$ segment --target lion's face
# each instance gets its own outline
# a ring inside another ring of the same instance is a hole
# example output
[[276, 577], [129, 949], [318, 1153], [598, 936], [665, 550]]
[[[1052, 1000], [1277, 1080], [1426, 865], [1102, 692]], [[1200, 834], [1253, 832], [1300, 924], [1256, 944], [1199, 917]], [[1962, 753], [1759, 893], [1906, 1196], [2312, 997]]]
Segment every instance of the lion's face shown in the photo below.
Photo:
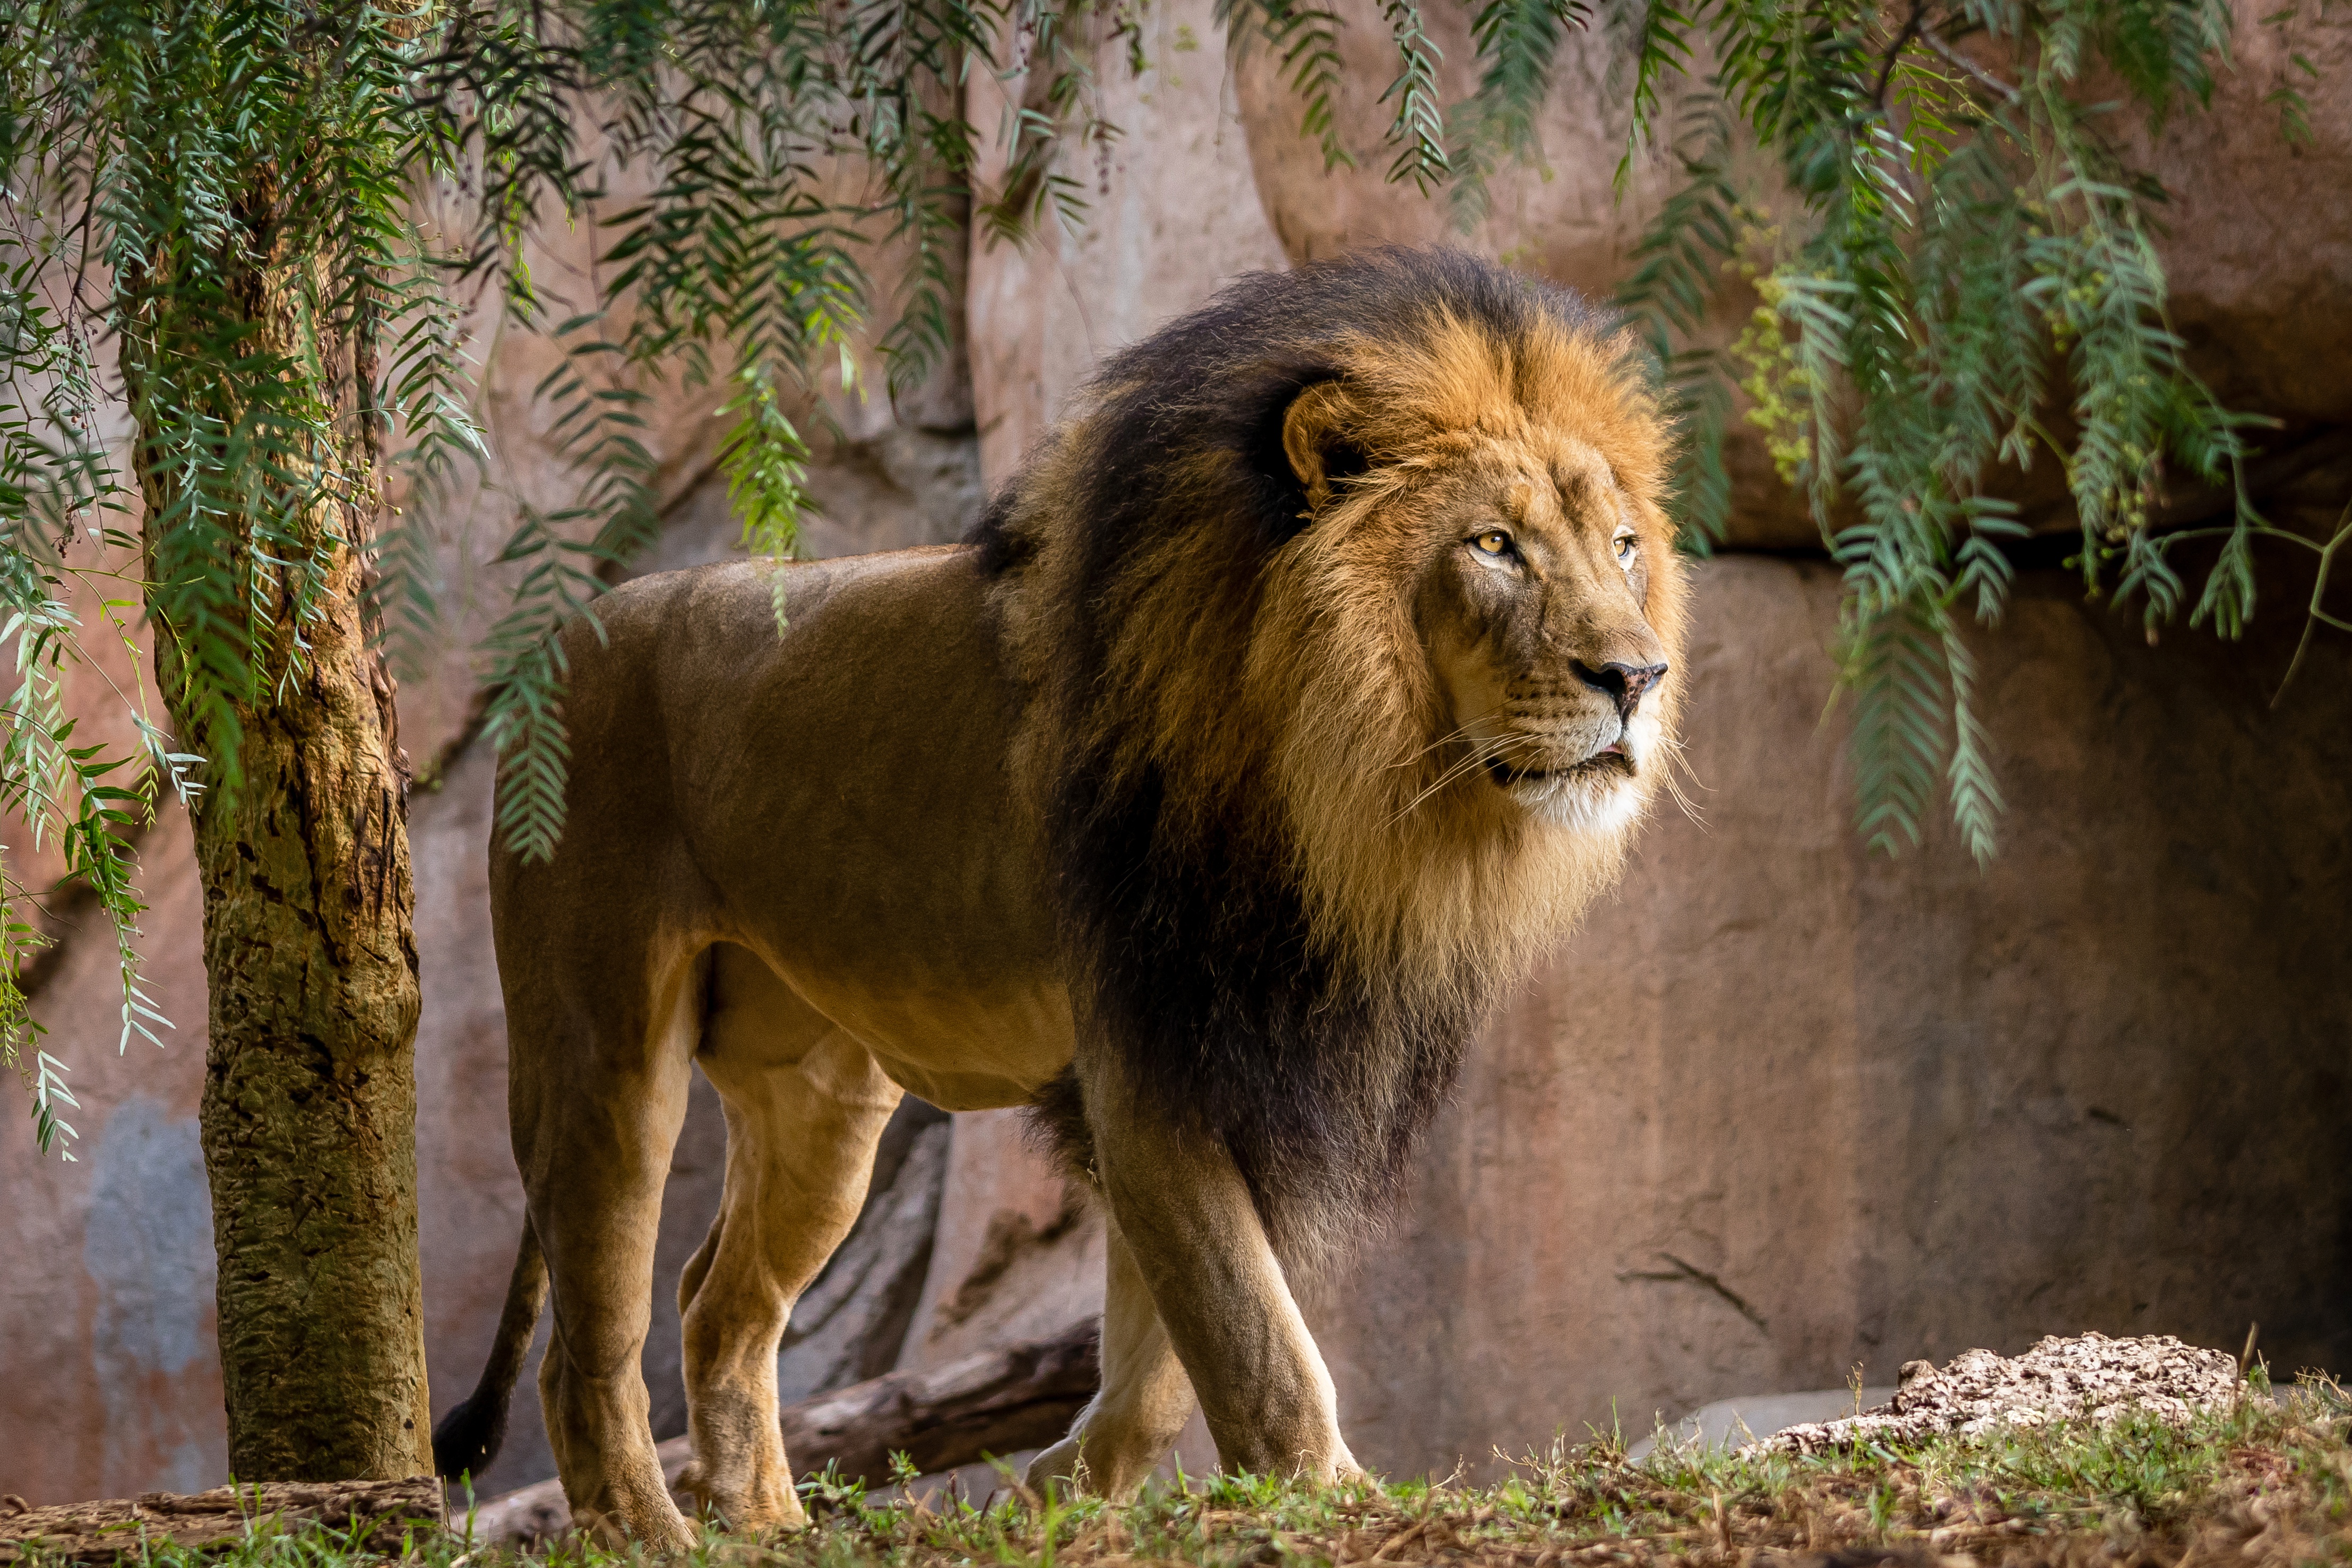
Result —
[[1656, 524], [1621, 486], [1599, 451], [1564, 437], [1552, 443], [1486, 443], [1441, 480], [1417, 524], [1424, 566], [1414, 595], [1413, 616], [1442, 702], [1442, 732], [1467, 746], [1458, 766], [1527, 814], [1566, 826], [1603, 831], [1622, 826], [1639, 810], [1656, 772], [1664, 766], [1662, 687], [1670, 674], [1665, 645], [1646, 615], [1652, 571], [1665, 543]]

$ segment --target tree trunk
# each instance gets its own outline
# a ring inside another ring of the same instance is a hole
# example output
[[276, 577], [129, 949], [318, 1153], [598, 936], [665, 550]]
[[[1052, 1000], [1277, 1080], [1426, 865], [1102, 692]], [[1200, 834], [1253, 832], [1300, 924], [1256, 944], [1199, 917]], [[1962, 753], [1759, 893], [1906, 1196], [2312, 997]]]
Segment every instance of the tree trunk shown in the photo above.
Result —
[[[217, 1309], [232, 1473], [238, 1481], [395, 1479], [431, 1472], [417, 1242], [413, 1051], [419, 1005], [404, 791], [391, 682], [364, 637], [362, 556], [376, 506], [376, 421], [367, 403], [375, 371], [364, 313], [335, 325], [322, 268], [308, 258], [273, 255], [276, 207], [265, 173], [240, 214], [260, 258], [232, 305], [333, 416], [324, 458], [345, 480], [299, 523], [315, 544], [338, 535], [298, 661], [291, 611], [256, 631], [269, 652], [251, 700], [235, 703], [243, 784], [227, 789], [184, 646], [192, 628], [172, 625], [168, 600], [151, 587], [160, 683], [184, 743], [215, 761], [193, 812], [209, 994], [206, 1075], [200, 1116], [218, 1258]], [[150, 560], [174, 483], [141, 395], [171, 381], [154, 374], [161, 350], [126, 335], [124, 364], [140, 425]], [[252, 519], [234, 520], [250, 542]]]

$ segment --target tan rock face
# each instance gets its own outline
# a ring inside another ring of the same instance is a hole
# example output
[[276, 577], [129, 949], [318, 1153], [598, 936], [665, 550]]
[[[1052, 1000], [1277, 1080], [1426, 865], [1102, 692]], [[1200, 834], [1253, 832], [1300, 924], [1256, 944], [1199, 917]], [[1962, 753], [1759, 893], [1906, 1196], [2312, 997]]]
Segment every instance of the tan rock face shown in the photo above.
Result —
[[[2173, 321], [2192, 344], [2199, 367], [2223, 400], [2297, 423], [2341, 424], [2352, 402], [2352, 206], [2339, 197], [2352, 178], [2352, 93], [2344, 87], [2352, 66], [2352, 16], [2308, 0], [2294, 7], [2238, 6], [2230, 46], [2235, 64], [2218, 87], [2210, 112], [2176, 116], [2142, 154], [2172, 193], [2171, 211], [2161, 246], [2171, 291]], [[2288, 147], [2271, 93], [2291, 87], [2304, 89], [2309, 105], [2309, 142]]]

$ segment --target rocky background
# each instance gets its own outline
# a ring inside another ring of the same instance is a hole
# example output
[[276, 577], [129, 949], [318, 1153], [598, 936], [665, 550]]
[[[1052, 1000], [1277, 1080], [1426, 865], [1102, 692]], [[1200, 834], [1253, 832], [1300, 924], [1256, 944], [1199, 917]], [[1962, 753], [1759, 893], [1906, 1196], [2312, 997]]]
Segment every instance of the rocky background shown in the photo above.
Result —
[[[2310, 585], [2299, 559], [2265, 559], [2266, 615], [2241, 644], [2179, 629], [2152, 639], [2054, 569], [2026, 572], [2005, 629], [1984, 639], [1982, 686], [2009, 805], [2001, 857], [1982, 874], [1948, 840], [1889, 861], [1857, 839], [1831, 683], [1837, 582], [1807, 524], [1742, 436], [1731, 548], [1699, 567], [1685, 810], [1662, 808], [1620, 889], [1491, 1024], [1392, 1223], [1318, 1290], [1313, 1311], [1356, 1454], [1377, 1469], [1439, 1472], [1618, 1420], [1635, 1429], [1727, 1395], [1893, 1379], [1901, 1363], [2092, 1330], [2236, 1347], [2256, 1320], [2273, 1367], [2352, 1366], [2352, 641], [2324, 633], [2292, 692], [2273, 705]], [[1232, 277], [1380, 239], [1442, 240], [1444, 214], [1362, 172], [1326, 178], [1262, 49], [1230, 58], [1205, 0], [1159, 0], [1142, 10], [1148, 69], [1131, 76], [1117, 40], [1098, 50], [1098, 89], [1123, 138], [1076, 153], [1091, 216], [1026, 247], [971, 246], [963, 355], [910, 399], [827, 394], [809, 544], [824, 554], [954, 539], [1089, 366]], [[184, 817], [168, 811], [144, 845], [149, 988], [179, 1030], [116, 1055], [120, 992], [104, 929], [61, 902], [34, 999], [80, 1099], [79, 1163], [40, 1159], [20, 1116], [0, 1128], [0, 1488], [37, 1504], [225, 1480], [207, 1198], [194, 1120], [203, 1066], [199, 903]], [[2177, 195], [2168, 247], [2178, 322], [2225, 398], [2281, 418], [2256, 476], [2275, 517], [2315, 531], [2352, 494], [2352, 21], [2315, 17], [2242, 28], [2212, 113], [2177, 119], [2147, 151]], [[1099, 1229], [1026, 1147], [1009, 1112], [948, 1118], [910, 1101], [890, 1131], [861, 1226], [799, 1310], [781, 1372], [785, 1398], [1060, 1328], [1098, 1306]], [[418, 1053], [424, 1258], [436, 1410], [465, 1395], [487, 1352], [520, 1223], [484, 881], [492, 761], [472, 737], [472, 672], [457, 650], [403, 692], [425, 1004]], [[1618, 281], [1666, 169], [1643, 163], [1622, 204], [1608, 188], [1622, 130], [1614, 41], [1600, 27], [1570, 43], [1546, 130], [1549, 167], [1500, 181], [1492, 217], [1460, 243], [1598, 293]], [[478, 346], [502, 486], [461, 497], [443, 521], [446, 590], [477, 631], [499, 585], [485, 567], [520, 498], [559, 505], [568, 486], [530, 396], [547, 350], [485, 331]], [[684, 1429], [671, 1284], [716, 1207], [724, 1129], [704, 1089], [675, 1155], [647, 1365], [657, 1435]], [[656, 405], [668, 529], [647, 570], [713, 558], [733, 548], [709, 395], [680, 387]], [[2264, 99], [2297, 52], [2321, 66], [2310, 144], [2284, 151]], [[551, 1473], [530, 1381], [486, 1495]], [[1385, 81], [1376, 6], [1339, 0], [1356, 82]], [[589, 235], [542, 244], [541, 287], [581, 276]], [[1360, 86], [1341, 109], [1370, 172], [1382, 113]], [[1430, 19], [1458, 76], [1471, 55], [1465, 17], [1434, 7]], [[979, 76], [967, 111], [986, 127], [1023, 84]], [[27, 882], [46, 864], [18, 829], [6, 845]], [[2027, 485], [2044, 527], [2072, 520]]]

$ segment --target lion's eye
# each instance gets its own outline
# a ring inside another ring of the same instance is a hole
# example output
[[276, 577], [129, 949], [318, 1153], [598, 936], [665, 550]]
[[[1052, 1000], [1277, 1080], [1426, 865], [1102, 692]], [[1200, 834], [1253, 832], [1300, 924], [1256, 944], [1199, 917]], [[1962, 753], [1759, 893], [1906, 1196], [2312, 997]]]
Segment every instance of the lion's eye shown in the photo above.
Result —
[[1618, 532], [1612, 542], [1614, 553], [1621, 564], [1630, 563], [1635, 553], [1637, 542], [1635, 534], [1629, 530]]
[[1500, 557], [1507, 553], [1511, 545], [1511, 536], [1502, 530], [1490, 530], [1474, 537], [1473, 545], [1483, 553], [1494, 557]]

